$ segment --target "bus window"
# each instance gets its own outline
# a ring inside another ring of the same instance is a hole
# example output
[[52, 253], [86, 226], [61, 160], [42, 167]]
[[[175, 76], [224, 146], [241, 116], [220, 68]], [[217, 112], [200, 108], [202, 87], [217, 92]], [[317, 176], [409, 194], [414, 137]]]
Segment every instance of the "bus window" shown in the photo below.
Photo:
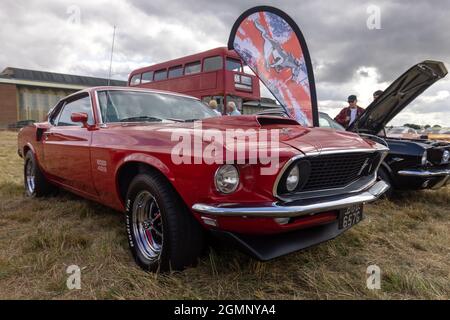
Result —
[[201, 66], [200, 61], [199, 61], [191, 63], [187, 64], [186, 63], [185, 70], [184, 74], [186, 75], [198, 73], [201, 71]]
[[242, 72], [242, 65], [240, 61], [235, 59], [229, 58], [227, 58], [226, 61], [226, 70], [238, 72]]
[[168, 78], [172, 78], [182, 76], [183, 74], [183, 69], [181, 65], [175, 67], [169, 68]]
[[165, 69], [161, 70], [155, 71], [154, 76], [154, 81], [165, 80], [167, 79], [167, 71], [168, 70]]
[[133, 86], [139, 85], [141, 82], [141, 74], [137, 74], [133, 75], [130, 81], [130, 85]]
[[151, 72], [146, 72], [142, 74], [142, 78], [141, 82], [144, 83], [148, 83], [153, 81], [153, 71], [149, 71]]
[[222, 56], [214, 56], [216, 57], [212, 57], [204, 59], [203, 66], [203, 72], [213, 71], [222, 69], [223, 67], [223, 61]]

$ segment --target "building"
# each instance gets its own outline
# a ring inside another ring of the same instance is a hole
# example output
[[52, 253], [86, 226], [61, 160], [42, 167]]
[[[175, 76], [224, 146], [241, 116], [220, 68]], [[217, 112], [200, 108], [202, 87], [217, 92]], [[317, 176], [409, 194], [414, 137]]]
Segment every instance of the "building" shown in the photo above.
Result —
[[277, 104], [275, 100], [269, 98], [261, 97], [260, 101], [254, 100], [256, 101], [250, 101], [244, 102], [243, 107], [242, 113], [247, 115], [252, 114], [256, 114], [263, 111], [280, 109], [282, 107], [278, 104]]
[[[5, 128], [19, 121], [29, 120], [40, 121], [44, 119], [48, 111], [52, 107], [62, 98], [70, 94], [88, 87], [108, 85], [108, 79], [56, 73], [30, 70], [9, 67], [0, 73], [0, 128]], [[127, 86], [127, 81], [111, 80], [109, 84], [113, 86]]]

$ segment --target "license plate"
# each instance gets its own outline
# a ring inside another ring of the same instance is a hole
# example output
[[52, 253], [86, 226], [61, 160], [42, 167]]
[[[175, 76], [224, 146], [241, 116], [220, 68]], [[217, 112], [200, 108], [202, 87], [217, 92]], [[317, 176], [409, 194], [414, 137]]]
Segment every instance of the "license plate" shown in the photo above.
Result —
[[339, 215], [339, 229], [347, 229], [351, 227], [360, 222], [363, 218], [363, 206], [361, 205], [357, 205], [342, 209], [341, 208]]

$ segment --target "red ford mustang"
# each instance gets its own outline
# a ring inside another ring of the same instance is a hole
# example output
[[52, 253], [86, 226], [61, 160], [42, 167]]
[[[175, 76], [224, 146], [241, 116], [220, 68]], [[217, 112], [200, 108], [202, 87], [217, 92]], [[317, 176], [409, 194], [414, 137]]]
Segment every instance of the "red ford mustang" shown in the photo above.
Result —
[[[205, 233], [209, 232], [240, 248], [260, 260], [267, 260], [332, 239], [362, 220], [362, 204], [376, 199], [387, 190], [387, 184], [376, 179], [377, 169], [388, 149], [383, 145], [352, 133], [318, 128], [304, 128], [292, 119], [269, 116], [231, 116], [217, 117], [198, 99], [172, 93], [140, 89], [109, 87], [98, 87], [78, 92], [60, 101], [49, 114], [47, 121], [33, 124], [20, 130], [18, 141], [18, 152], [24, 159], [24, 181], [27, 195], [33, 197], [47, 196], [57, 186], [126, 213], [126, 230], [131, 250], [137, 263], [147, 270], [181, 269], [195, 263], [204, 248]], [[265, 144], [251, 138], [266, 130], [277, 134], [277, 143]], [[277, 157], [271, 158], [276, 164], [253, 160], [251, 156], [257, 148]], [[205, 156], [206, 150], [213, 140], [210, 136], [215, 136], [216, 152], [214, 157]], [[235, 160], [220, 162], [218, 151], [235, 156]], [[186, 150], [197, 142], [205, 151], [183, 150], [182, 142]], [[240, 129], [239, 134], [231, 139], [224, 138], [232, 129]], [[238, 140], [242, 132], [249, 133], [249, 140]], [[240, 157], [232, 145], [244, 147]], [[271, 165], [274, 172], [264, 172]]]

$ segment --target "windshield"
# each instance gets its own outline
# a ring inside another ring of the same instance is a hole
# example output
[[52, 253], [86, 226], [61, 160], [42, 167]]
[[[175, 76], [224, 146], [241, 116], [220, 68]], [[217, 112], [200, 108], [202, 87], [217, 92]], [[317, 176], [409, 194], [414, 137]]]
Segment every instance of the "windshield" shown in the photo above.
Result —
[[191, 98], [161, 93], [132, 91], [116, 90], [98, 91], [98, 97], [102, 118], [104, 123], [117, 122], [159, 122], [164, 120], [179, 121], [192, 121], [217, 116], [211, 110], [198, 100]]
[[404, 129], [402, 128], [393, 128], [395, 129], [391, 129], [387, 132], [390, 134], [399, 134], [404, 132]]

